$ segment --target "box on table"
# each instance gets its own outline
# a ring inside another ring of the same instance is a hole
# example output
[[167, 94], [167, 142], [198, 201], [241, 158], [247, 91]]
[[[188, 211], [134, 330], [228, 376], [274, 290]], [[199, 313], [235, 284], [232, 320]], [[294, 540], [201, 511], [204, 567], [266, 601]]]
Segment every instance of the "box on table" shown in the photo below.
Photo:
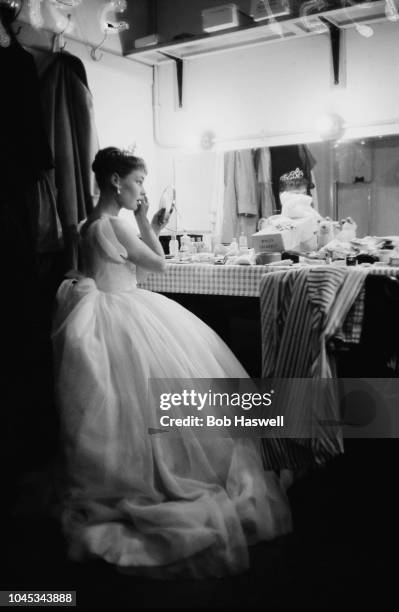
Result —
[[256, 253], [265, 252], [302, 251], [311, 251], [315, 249], [317, 240], [316, 238], [317, 224], [313, 218], [305, 217], [307, 218], [295, 219], [291, 220], [291, 228], [280, 230], [276, 228], [274, 230], [269, 226], [252, 235], [252, 245]]

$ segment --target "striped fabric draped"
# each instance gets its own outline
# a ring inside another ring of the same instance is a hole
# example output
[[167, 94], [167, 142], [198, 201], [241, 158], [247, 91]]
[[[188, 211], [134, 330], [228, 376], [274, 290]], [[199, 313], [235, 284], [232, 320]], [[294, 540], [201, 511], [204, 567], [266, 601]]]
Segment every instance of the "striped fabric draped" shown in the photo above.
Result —
[[[278, 470], [285, 468], [298, 470], [308, 465], [322, 463], [328, 458], [342, 452], [342, 442], [339, 430], [331, 433], [325, 423], [336, 423], [340, 418], [336, 386], [330, 383], [335, 374], [333, 357], [327, 351], [327, 343], [340, 329], [350, 309], [363, 286], [366, 274], [362, 269], [317, 266], [268, 274], [263, 277], [260, 286], [260, 297], [262, 332], [262, 378], [274, 379], [279, 399], [284, 402], [284, 413], [291, 424], [290, 431], [294, 430], [299, 436], [294, 439], [269, 439], [263, 441], [264, 459], [267, 468]], [[304, 417], [310, 417], [311, 425], [310, 440], [303, 428], [310, 425]], [[309, 379], [317, 380], [313, 393], [309, 394]], [[283, 379], [296, 379], [294, 385], [284, 385]], [[300, 405], [306, 406], [306, 416], [297, 410]], [[323, 386], [320, 378], [330, 382]]]

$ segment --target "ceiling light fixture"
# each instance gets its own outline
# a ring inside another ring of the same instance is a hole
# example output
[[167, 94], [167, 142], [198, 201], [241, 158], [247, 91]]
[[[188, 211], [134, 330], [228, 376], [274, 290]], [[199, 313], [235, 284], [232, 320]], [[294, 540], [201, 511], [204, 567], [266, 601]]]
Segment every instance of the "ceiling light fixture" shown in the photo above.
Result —
[[204, 150], [210, 150], [213, 146], [215, 142], [215, 134], [211, 131], [208, 131], [204, 132], [201, 138], [201, 148]]
[[336, 113], [324, 113], [316, 117], [315, 124], [315, 128], [320, 137], [324, 140], [338, 140], [343, 136], [345, 129], [344, 121], [342, 117]]

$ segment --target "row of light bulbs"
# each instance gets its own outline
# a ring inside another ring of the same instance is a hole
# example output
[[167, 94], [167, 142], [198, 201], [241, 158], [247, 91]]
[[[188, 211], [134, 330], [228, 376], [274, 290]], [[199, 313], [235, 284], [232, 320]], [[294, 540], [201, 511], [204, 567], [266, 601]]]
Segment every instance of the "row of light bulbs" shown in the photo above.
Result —
[[[314, 119], [313, 126], [314, 133], [318, 135], [321, 140], [339, 141], [345, 134], [346, 125], [342, 116], [334, 112], [326, 112], [320, 114]], [[209, 130], [204, 132], [201, 137], [200, 145], [203, 150], [211, 150], [215, 144], [226, 142], [222, 139], [218, 139], [215, 134], [215, 133]], [[263, 140], [267, 140], [267, 132], [266, 132], [251, 136], [261, 141]]]

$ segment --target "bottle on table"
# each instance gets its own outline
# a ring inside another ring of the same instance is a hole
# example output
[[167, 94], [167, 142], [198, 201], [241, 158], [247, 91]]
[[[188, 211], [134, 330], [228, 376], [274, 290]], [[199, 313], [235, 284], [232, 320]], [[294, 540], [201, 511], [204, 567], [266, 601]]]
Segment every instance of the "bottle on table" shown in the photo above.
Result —
[[244, 250], [248, 249], [248, 245], [247, 236], [242, 231], [239, 237], [239, 245], [240, 249], [244, 249]]

